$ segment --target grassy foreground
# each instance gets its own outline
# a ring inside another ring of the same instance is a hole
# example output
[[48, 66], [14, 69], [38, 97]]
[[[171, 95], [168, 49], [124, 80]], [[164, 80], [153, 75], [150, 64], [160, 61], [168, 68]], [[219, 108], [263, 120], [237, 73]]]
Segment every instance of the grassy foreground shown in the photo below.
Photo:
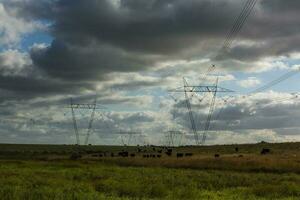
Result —
[[63, 200], [72, 199], [101, 199], [105, 200], [110, 199], [300, 199], [300, 175], [293, 173], [285, 173], [281, 174], [273, 173], [251, 172], [237, 172], [225, 170], [201, 170], [160, 168], [150, 167], [146, 168], [142, 167], [123, 167], [96, 161], [6, 161], [2, 160], [0, 163], [0, 195], [2, 200], [11, 199], [15, 200], [36, 199], [59, 199]]
[[[261, 143], [250, 145], [233, 145], [173, 148], [174, 156], [168, 156], [161, 152], [161, 158], [143, 158], [144, 154], [157, 153], [158, 146], [154, 152], [152, 147], [142, 147], [147, 153], [137, 153], [137, 147], [126, 147], [125, 150], [135, 154], [135, 157], [93, 157], [106, 151], [117, 152], [124, 150], [124, 147], [96, 146], [81, 146], [81, 152], [83, 157], [78, 160], [69, 160], [74, 147], [66, 145], [0, 145], [0, 200], [41, 200], [45, 199], [62, 200], [109, 200], [144, 199], [197, 200], [208, 199], [212, 200], [251, 199], [285, 200], [300, 199], [300, 143], [273, 144]], [[192, 152], [194, 156], [178, 158], [175, 152]], [[260, 155], [261, 148], [268, 148], [272, 151], [266, 155]], [[220, 157], [215, 157], [216, 152]], [[236, 153], [237, 146], [239, 150]]]

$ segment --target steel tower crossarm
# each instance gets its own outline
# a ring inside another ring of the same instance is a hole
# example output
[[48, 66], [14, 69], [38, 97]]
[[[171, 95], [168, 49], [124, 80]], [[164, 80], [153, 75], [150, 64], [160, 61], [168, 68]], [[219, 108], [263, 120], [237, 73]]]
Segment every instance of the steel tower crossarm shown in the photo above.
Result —
[[72, 104], [68, 107], [66, 108], [81, 109], [91, 109], [89, 110], [98, 109], [105, 109], [105, 107], [94, 103], [92, 104], [73, 104], [75, 103]]
[[174, 90], [169, 90], [169, 92], [173, 92], [178, 93], [182, 92], [187, 93], [213, 93], [215, 92], [220, 93], [218, 92], [225, 93], [231, 93], [235, 91], [224, 88], [213, 85], [197, 86], [193, 86], [185, 85], [183, 88], [183, 90], [176, 89]]

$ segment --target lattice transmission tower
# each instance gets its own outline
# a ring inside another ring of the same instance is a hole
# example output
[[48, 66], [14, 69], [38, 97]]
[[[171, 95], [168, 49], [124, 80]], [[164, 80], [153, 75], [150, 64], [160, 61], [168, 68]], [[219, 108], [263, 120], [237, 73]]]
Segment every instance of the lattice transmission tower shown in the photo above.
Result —
[[[205, 142], [207, 134], [210, 128], [210, 123], [212, 119], [213, 111], [214, 111], [216, 98], [218, 93], [229, 93], [234, 92], [234, 91], [221, 87], [218, 86], [218, 77], [214, 85], [189, 85], [186, 79], [184, 77], [183, 79], [183, 87], [175, 89], [176, 90], [169, 90], [170, 93], [184, 93], [185, 101], [184, 101], [186, 106], [191, 124], [191, 127], [196, 145], [203, 145]], [[204, 126], [204, 130], [201, 140], [199, 137], [198, 130], [199, 132], [193, 113], [192, 106], [190, 100], [190, 98], [196, 95], [203, 95], [204, 97], [206, 96], [202, 94], [210, 94], [213, 96], [210, 100], [209, 106], [209, 110], [206, 121]]]
[[80, 135], [78, 125], [78, 121], [76, 117], [76, 111], [84, 110], [87, 111], [87, 110], [90, 111], [90, 115], [88, 121], [88, 126], [86, 130], [85, 136], [84, 145], [87, 145], [89, 140], [90, 135], [92, 130], [93, 122], [94, 122], [95, 114], [96, 110], [103, 109], [104, 109], [104, 107], [100, 105], [97, 104], [97, 99], [96, 97], [93, 103], [84, 103], [86, 104], [80, 103], [74, 103], [73, 97], [72, 99], [71, 97], [69, 107], [71, 110], [73, 125], [76, 138], [76, 141], [77, 145], [80, 145]]

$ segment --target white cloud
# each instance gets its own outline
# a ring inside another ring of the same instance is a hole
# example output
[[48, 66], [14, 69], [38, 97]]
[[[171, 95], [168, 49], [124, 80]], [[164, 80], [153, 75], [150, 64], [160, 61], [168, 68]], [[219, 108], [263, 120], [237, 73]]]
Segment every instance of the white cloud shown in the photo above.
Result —
[[261, 82], [260, 80], [255, 77], [248, 77], [248, 79], [244, 80], [238, 81], [238, 85], [244, 88], [251, 88], [256, 86], [260, 84]]
[[1, 52], [0, 53], [0, 73], [5, 76], [26, 76], [32, 71], [31, 66], [32, 62], [28, 54], [29, 53], [23, 53], [16, 50], [10, 50], [12, 49]]
[[286, 141], [285, 137], [280, 135], [276, 132], [272, 130], [268, 129], [256, 130], [252, 129], [254, 130], [234, 131], [227, 131], [211, 132], [207, 139], [207, 144], [227, 144], [248, 143], [255, 143], [263, 141], [268, 142], [279, 142]]
[[0, 45], [4, 45], [10, 47], [16, 46], [20, 42], [22, 35], [33, 32], [39, 28], [41, 28], [41, 24], [40, 24], [36, 22], [28, 22], [14, 16], [12, 12], [9, 13], [1, 3], [0, 4]]

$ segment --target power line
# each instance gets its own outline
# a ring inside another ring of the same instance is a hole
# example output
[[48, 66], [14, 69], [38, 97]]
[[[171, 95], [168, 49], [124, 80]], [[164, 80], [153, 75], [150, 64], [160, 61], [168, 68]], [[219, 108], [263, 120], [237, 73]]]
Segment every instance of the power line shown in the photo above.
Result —
[[257, 1], [258, 0], [247, 0], [241, 12], [236, 19], [232, 28], [228, 33], [220, 51], [219, 51], [217, 56], [221, 53], [228, 50], [231, 46], [233, 42], [244, 25], [247, 19], [251, 13]]
[[298, 68], [297, 71], [295, 71], [293, 70], [286, 73], [274, 80], [248, 93], [250, 95], [264, 91], [284, 81], [295, 75], [300, 72], [300, 68]]

